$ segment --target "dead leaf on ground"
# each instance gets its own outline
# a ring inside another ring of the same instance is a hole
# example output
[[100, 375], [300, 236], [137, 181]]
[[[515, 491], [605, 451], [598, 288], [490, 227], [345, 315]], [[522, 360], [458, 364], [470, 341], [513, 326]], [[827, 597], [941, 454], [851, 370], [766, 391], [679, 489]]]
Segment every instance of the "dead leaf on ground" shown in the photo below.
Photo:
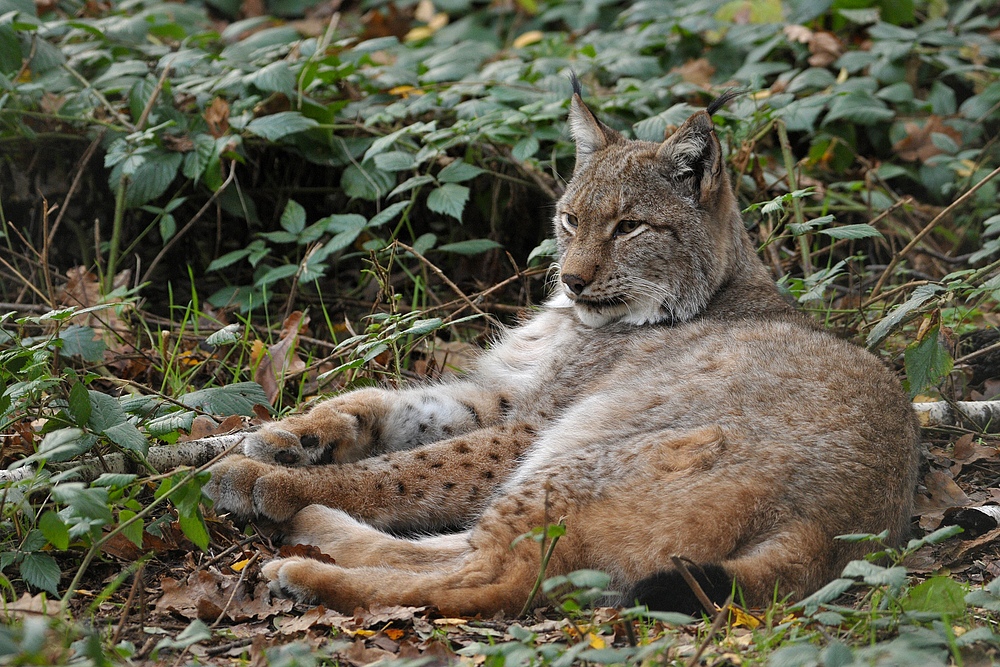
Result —
[[305, 364], [296, 353], [299, 332], [309, 324], [309, 318], [300, 311], [295, 311], [288, 316], [283, 324], [279, 341], [268, 347], [265, 352], [262, 346], [254, 345], [251, 357], [251, 364], [258, 364], [254, 379], [261, 385], [272, 405], [279, 394], [285, 377], [290, 373], [299, 372], [305, 368]]
[[409, 622], [413, 620], [414, 616], [425, 611], [428, 607], [390, 606], [377, 605], [368, 610], [361, 609], [356, 612], [354, 617], [358, 627], [367, 628], [382, 627], [391, 622], [405, 621]]
[[234, 577], [230, 577], [213, 570], [200, 570], [191, 574], [185, 582], [166, 577], [161, 580], [162, 594], [154, 609], [159, 613], [174, 613], [190, 619], [198, 618], [204, 621], [215, 621], [225, 608], [227, 618], [238, 623], [253, 619], [263, 619], [292, 610], [293, 602], [287, 599], [272, 599], [266, 583], [261, 581], [251, 593], [246, 582]]
[[686, 61], [683, 65], [673, 68], [671, 71], [680, 75], [684, 81], [694, 84], [701, 87], [708, 88], [711, 84], [716, 69], [705, 57]]
[[[82, 308], [87, 308], [104, 304], [121, 303], [121, 298], [103, 299], [102, 294], [102, 287], [98, 280], [97, 276], [81, 265], [66, 270], [67, 282], [58, 291], [57, 300], [61, 305]], [[121, 321], [114, 308], [109, 307], [74, 316], [69, 322], [79, 325], [91, 327], [98, 334], [107, 331], [113, 331], [118, 335], [106, 337], [108, 348], [114, 351], [122, 351], [126, 346], [117, 338], [128, 334], [128, 328]], [[127, 269], [116, 274], [112, 286], [114, 290], [127, 286], [131, 279], [131, 271]]]
[[326, 609], [322, 605], [311, 608], [301, 615], [296, 617], [292, 616], [280, 619], [275, 624], [281, 634], [293, 634], [306, 631], [316, 627], [344, 629], [354, 628], [354, 617], [345, 615], [335, 611]]
[[839, 39], [832, 33], [825, 31], [814, 31], [802, 25], [786, 25], [783, 31], [789, 40], [807, 45], [811, 54], [808, 60], [809, 64], [814, 67], [827, 67], [836, 61], [843, 53], [843, 46]]
[[933, 530], [940, 524], [944, 510], [953, 507], [970, 505], [971, 500], [954, 480], [950, 471], [932, 470], [924, 478], [925, 493], [918, 493], [916, 497], [915, 510], [920, 515], [919, 526], [925, 530]]
[[307, 545], [301, 544], [289, 545], [285, 544], [279, 548], [278, 557], [282, 558], [295, 557], [302, 557], [333, 565], [337, 563], [334, 558], [323, 552], [317, 547], [313, 545]]
[[213, 137], [218, 138], [226, 134], [229, 128], [229, 122], [230, 108], [228, 102], [221, 98], [216, 97], [202, 115], [207, 124], [209, 131]]
[[15, 602], [4, 604], [2, 607], [3, 614], [6, 620], [21, 619], [30, 615], [57, 615], [60, 611], [60, 605], [58, 601], [47, 599], [46, 593], [40, 593], [33, 596], [26, 592]]
[[940, 116], [930, 115], [922, 126], [916, 122], [905, 122], [904, 126], [907, 136], [894, 144], [893, 149], [901, 159], [908, 161], [915, 161], [926, 162], [932, 157], [945, 152], [933, 142], [933, 134], [942, 134], [952, 139], [955, 143], [960, 145], [962, 138], [960, 132], [944, 123]]
[[952, 458], [955, 463], [949, 468], [953, 475], [957, 475], [962, 469], [966, 465], [985, 459], [993, 459], [997, 457], [998, 453], [998, 449], [994, 447], [985, 446], [975, 439], [972, 433], [964, 435], [955, 442], [952, 454]]
[[385, 9], [384, 14], [382, 9], [375, 9], [366, 13], [361, 17], [361, 21], [365, 27], [363, 32], [358, 39], [362, 41], [380, 37], [394, 36], [402, 41], [410, 30], [412, 22], [412, 17], [408, 10], [401, 11], [391, 2]]
[[368, 648], [364, 639], [358, 638], [348, 649], [341, 654], [346, 661], [359, 667], [377, 662], [383, 660], [387, 660], [395, 657], [394, 653], [378, 648]]

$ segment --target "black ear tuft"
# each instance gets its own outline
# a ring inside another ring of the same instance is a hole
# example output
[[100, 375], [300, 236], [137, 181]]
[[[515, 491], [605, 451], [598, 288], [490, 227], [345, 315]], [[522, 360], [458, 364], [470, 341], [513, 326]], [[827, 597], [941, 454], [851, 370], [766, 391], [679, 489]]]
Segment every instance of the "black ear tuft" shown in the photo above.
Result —
[[719, 97], [712, 101], [706, 109], [707, 113], [711, 116], [715, 114], [720, 109], [734, 99], [747, 93], [749, 91], [738, 89], [728, 89], [722, 93]]
[[579, 95], [582, 99], [583, 92], [581, 83], [578, 78], [575, 72], [571, 70], [570, 78], [574, 94]]
[[[671, 611], [695, 615], [705, 611], [698, 598], [676, 569], [657, 573], [638, 582], [625, 600], [626, 604], [634, 601], [639, 605], [644, 605], [653, 611]], [[690, 572], [712, 602], [720, 606], [725, 602], [732, 590], [732, 579], [720, 565], [702, 565], [689, 568]]]

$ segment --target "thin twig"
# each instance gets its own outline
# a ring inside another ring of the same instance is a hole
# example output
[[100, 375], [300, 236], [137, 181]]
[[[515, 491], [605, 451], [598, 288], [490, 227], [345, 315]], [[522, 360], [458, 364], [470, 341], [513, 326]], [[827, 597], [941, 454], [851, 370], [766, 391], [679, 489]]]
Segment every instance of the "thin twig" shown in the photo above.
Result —
[[121, 613], [121, 618], [112, 636], [110, 644], [113, 646], [117, 645], [121, 634], [127, 622], [130, 611], [136, 596], [143, 582], [142, 575], [143, 575], [146, 562], [142, 562], [138, 569], [133, 574], [133, 583]]
[[151, 113], [152, 109], [162, 90], [166, 79], [172, 68], [168, 63], [164, 68], [154, 88], [146, 105], [141, 114], [136, 126], [136, 130], [140, 131], [144, 129]]
[[674, 566], [680, 574], [705, 610], [709, 615], [717, 613], [718, 609], [704, 591], [702, 587], [690, 572], [685, 562], [678, 555], [672, 555], [671, 559]]
[[142, 276], [139, 284], [146, 283], [151, 277], [155, 268], [178, 240], [186, 234], [223, 192], [234, 180], [236, 172], [236, 165], [232, 162], [230, 173], [227, 178], [205, 203], [199, 211], [186, 223], [184, 227], [173, 236], [163, 247], [150, 264]]
[[975, 351], [955, 359], [954, 362], [956, 364], [965, 363], [981, 356], [1000, 349], [1000, 342], [997, 342], [988, 346]]
[[397, 240], [393, 244], [412, 254], [429, 268], [472, 309], [492, 322], [495, 322], [494, 318], [480, 308], [454, 283], [435, 265], [422, 255], [411, 247]]
[[937, 215], [922, 229], [913, 238], [906, 246], [893, 256], [877, 282], [870, 295], [870, 300], [876, 296], [899, 262], [906, 255], [929, 234], [940, 221], [969, 199], [979, 189], [998, 175], [1000, 175], [1000, 167], [998, 167], [954, 201]]

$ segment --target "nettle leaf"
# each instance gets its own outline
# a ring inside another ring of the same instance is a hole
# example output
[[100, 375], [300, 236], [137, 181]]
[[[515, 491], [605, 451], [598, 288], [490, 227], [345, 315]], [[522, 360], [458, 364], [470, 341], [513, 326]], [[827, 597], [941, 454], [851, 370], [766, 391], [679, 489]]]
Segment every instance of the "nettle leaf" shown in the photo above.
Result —
[[464, 255], [474, 255], [483, 253], [496, 248], [502, 248], [502, 245], [490, 239], [475, 239], [447, 244], [438, 247], [437, 251], [454, 253]]
[[226, 345], [235, 343], [242, 339], [244, 331], [243, 325], [236, 323], [226, 326], [210, 335], [206, 339], [206, 343], [213, 346]]
[[932, 284], [917, 287], [908, 300], [897, 307], [880, 321], [869, 333], [866, 341], [866, 345], [870, 350], [878, 345], [897, 327], [917, 313], [922, 305], [944, 289], [941, 285]]
[[103, 361], [106, 344], [90, 326], [71, 325], [59, 332], [59, 338], [62, 342], [60, 349], [60, 355], [66, 357], [77, 357], [88, 363], [95, 363]]
[[188, 410], [182, 410], [166, 414], [148, 421], [145, 425], [146, 430], [152, 437], [162, 437], [168, 434], [183, 430], [189, 431], [193, 423], [195, 413]]
[[209, 388], [195, 391], [181, 396], [177, 401], [189, 407], [213, 414], [226, 416], [235, 414], [247, 416], [253, 416], [253, 405], [270, 405], [267, 396], [262, 387], [257, 382], [241, 382], [221, 387]]
[[44, 590], [58, 596], [58, 588], [61, 572], [56, 561], [51, 555], [38, 553], [28, 553], [23, 555], [19, 568], [20, 573], [25, 582], [36, 588]]
[[469, 187], [450, 183], [445, 183], [431, 192], [427, 200], [427, 206], [432, 211], [450, 216], [461, 222], [463, 209], [469, 197]]
[[129, 178], [128, 185], [125, 195], [125, 205], [130, 208], [136, 208], [158, 197], [164, 193], [173, 181], [179, 170], [183, 157], [182, 153], [157, 151], [146, 155], [144, 160], [139, 164]]
[[434, 176], [426, 175], [419, 175], [408, 179], [393, 189], [388, 196], [390, 198], [394, 196], [429, 183], [435, 182]]
[[940, 324], [927, 331], [921, 340], [916, 341], [908, 346], [904, 353], [904, 364], [909, 385], [910, 398], [914, 397], [928, 387], [935, 385], [952, 371], [953, 361], [946, 346], [942, 342], [939, 335]]
[[837, 239], [859, 239], [873, 237], [883, 237], [882, 233], [872, 225], [865, 223], [860, 224], [853, 224], [819, 230], [823, 234], [830, 236]]
[[139, 452], [144, 456], [148, 449], [148, 440], [128, 418], [122, 407], [116, 399], [106, 394], [93, 390], [89, 390], [90, 399], [92, 410], [89, 422], [90, 427], [97, 432], [102, 433], [111, 441], [125, 449]]
[[83, 427], [89, 422], [92, 409], [89, 393], [86, 387], [83, 383], [77, 382], [70, 389], [68, 402], [69, 408], [69, 412], [78, 426]]
[[367, 222], [367, 227], [372, 228], [376, 228], [396, 218], [411, 202], [406, 201], [400, 201], [389, 206], [374, 216]]
[[389, 151], [391, 152], [381, 153], [374, 156], [373, 161], [376, 167], [381, 170], [388, 172], [396, 172], [409, 170], [415, 167], [417, 164], [413, 153], [402, 151]]
[[299, 203], [294, 200], [289, 200], [281, 216], [280, 223], [282, 228], [291, 234], [297, 235], [304, 230], [306, 222], [306, 214], [305, 210]]
[[341, 177], [341, 187], [349, 197], [375, 201], [386, 196], [395, 182], [395, 175], [377, 168], [372, 160], [359, 164], [352, 164], [345, 169]]
[[68, 507], [72, 515], [79, 517], [96, 520], [105, 525], [112, 523], [113, 519], [109, 505], [107, 488], [99, 487], [89, 487], [79, 482], [64, 482], [53, 487], [52, 492], [53, 498], [58, 502]]
[[518, 161], [524, 161], [529, 158], [534, 156], [538, 151], [540, 147], [539, 141], [532, 135], [523, 138], [516, 143], [512, 149], [512, 157]]
[[295, 111], [286, 111], [253, 119], [246, 127], [247, 131], [266, 140], [275, 141], [290, 135], [318, 127], [318, 122]]
[[438, 173], [437, 180], [442, 183], [461, 183], [473, 179], [486, 171], [474, 165], [466, 163], [460, 158], [447, 165]]
[[197, 183], [215, 155], [216, 141], [211, 135], [201, 133], [195, 135], [192, 139], [195, 148], [184, 155], [184, 162], [182, 168], [182, 174], [187, 178]]
[[49, 510], [42, 514], [39, 520], [38, 525], [39, 529], [51, 545], [60, 550], [66, 550], [69, 545], [69, 541], [70, 537], [68, 528], [56, 512]]
[[862, 125], [873, 125], [890, 121], [896, 116], [895, 111], [886, 107], [883, 101], [873, 96], [860, 91], [854, 91], [834, 99], [823, 121], [824, 126], [836, 120], [843, 120]]

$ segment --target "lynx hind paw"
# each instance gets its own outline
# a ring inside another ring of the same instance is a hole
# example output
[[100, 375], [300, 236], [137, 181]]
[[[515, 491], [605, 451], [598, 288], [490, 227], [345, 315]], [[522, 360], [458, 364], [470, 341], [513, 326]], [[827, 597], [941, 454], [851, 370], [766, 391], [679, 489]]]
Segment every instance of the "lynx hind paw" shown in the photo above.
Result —
[[224, 459], [209, 469], [211, 477], [203, 490], [213, 501], [216, 513], [229, 512], [242, 521], [258, 518], [262, 518], [277, 522], [287, 521], [302, 504], [296, 505], [291, 494], [293, 486], [289, 471], [242, 456], [234, 455]]
[[264, 564], [262, 571], [272, 595], [289, 598], [303, 604], [313, 604], [319, 601], [319, 596], [308, 584], [313, 568], [322, 568], [324, 564], [298, 556], [273, 560]]
[[323, 452], [319, 444], [319, 438], [311, 435], [299, 436], [276, 425], [269, 424], [248, 436], [244, 443], [244, 454], [249, 458], [266, 463], [287, 466], [298, 466], [317, 462], [322, 456]]

